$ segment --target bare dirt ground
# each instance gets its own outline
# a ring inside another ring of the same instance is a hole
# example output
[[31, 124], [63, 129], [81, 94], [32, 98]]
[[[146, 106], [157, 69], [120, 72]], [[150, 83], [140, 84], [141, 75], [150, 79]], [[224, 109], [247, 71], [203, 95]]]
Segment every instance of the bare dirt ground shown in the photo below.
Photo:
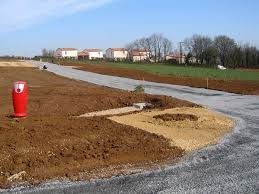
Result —
[[[121, 107], [130, 106], [136, 102], [145, 102], [152, 103], [155, 108], [162, 109], [180, 107], [198, 107], [198, 105], [185, 101], [163, 96], [155, 96], [124, 91], [106, 88], [64, 78], [55, 75], [35, 68], [7, 67], [0, 67], [0, 85], [1, 85], [0, 96], [0, 187], [3, 188], [23, 182], [36, 183], [56, 178], [56, 179], [67, 178], [75, 180], [79, 178], [79, 174], [93, 171], [114, 166], [125, 165], [129, 164], [136, 165], [150, 164], [156, 162], [178, 158], [184, 154], [184, 150], [175, 146], [171, 146], [169, 140], [162, 136], [154, 134], [129, 126], [119, 124], [104, 117], [80, 118], [73, 117], [84, 113]], [[29, 92], [28, 117], [23, 119], [14, 119], [10, 116], [13, 112], [11, 94], [13, 81], [22, 80], [27, 81], [29, 88]]]
[[234, 124], [232, 120], [224, 116], [211, 111], [204, 108], [198, 108], [186, 107], [184, 108], [177, 108], [162, 110], [151, 110], [134, 114], [120, 116], [116, 116], [110, 117], [110, 119], [119, 123], [138, 128], [153, 133], [164, 136], [170, 140], [171, 145], [179, 147], [187, 151], [192, 151], [198, 149], [207, 145], [216, 143], [224, 134], [231, 131]]
[[27, 63], [23, 61], [18, 61], [19, 60], [15, 61], [0, 61], [0, 67], [33, 67], [35, 66], [29, 63]]
[[[172, 76], [158, 75], [153, 74], [146, 72], [137, 70], [122, 68], [118, 68], [110, 66], [101, 65], [97, 65], [79, 64], [71, 62], [62, 62], [61, 64], [66, 66], [70, 66], [77, 67], [81, 70], [93, 72], [103, 74], [117, 76], [130, 78], [139, 80], [143, 80], [155, 82], [173, 84], [180, 85], [184, 85], [194, 87], [203, 88], [207, 88], [206, 78], [181, 77]], [[229, 92], [241, 94], [259, 95], [259, 82], [251, 81], [234, 80], [234, 81], [229, 80], [229, 81], [224, 80], [210, 79], [209, 82], [209, 89], [219, 90]]]

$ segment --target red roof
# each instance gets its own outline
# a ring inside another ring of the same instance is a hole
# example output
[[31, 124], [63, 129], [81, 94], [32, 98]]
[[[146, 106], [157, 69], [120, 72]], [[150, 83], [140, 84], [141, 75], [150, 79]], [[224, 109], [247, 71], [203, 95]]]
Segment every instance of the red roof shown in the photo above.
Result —
[[78, 49], [72, 48], [59, 48], [56, 50], [67, 51], [76, 51]]
[[147, 49], [133, 49], [132, 52], [149, 52], [149, 50]]
[[125, 48], [108, 48], [111, 49], [113, 51], [127, 51], [127, 49]]
[[78, 56], [88, 56], [90, 54], [87, 52], [82, 51], [78, 53]]
[[84, 52], [101, 52], [103, 50], [94, 48], [92, 49], [86, 49], [82, 51]]
[[148, 56], [148, 53], [139, 52], [135, 51], [134, 51], [130, 54], [133, 56]]
[[146, 49], [134, 49], [131, 51], [131, 55], [134, 56], [148, 56], [149, 51]]

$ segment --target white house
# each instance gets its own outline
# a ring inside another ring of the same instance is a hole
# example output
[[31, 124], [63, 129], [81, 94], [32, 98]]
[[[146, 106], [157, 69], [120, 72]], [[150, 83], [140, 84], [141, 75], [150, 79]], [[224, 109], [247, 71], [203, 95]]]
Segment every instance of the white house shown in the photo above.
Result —
[[128, 53], [127, 49], [123, 48], [110, 48], [106, 50], [106, 58], [110, 59], [119, 60], [127, 59], [128, 57]]
[[180, 53], [170, 53], [170, 54], [166, 56], [166, 60], [174, 60], [178, 62], [180, 64], [191, 63], [195, 64], [193, 63], [199, 62], [194, 56], [187, 58], [187, 55], [183, 54], [182, 55], [181, 57]]
[[55, 53], [54, 56], [57, 58], [68, 58], [77, 59], [78, 57], [78, 50], [74, 48], [58, 48]]
[[86, 49], [81, 52], [79, 53], [84, 53], [87, 57], [89, 60], [96, 59], [102, 59], [103, 57], [103, 53], [101, 49]]
[[178, 53], [171, 53], [168, 55], [166, 55], [166, 60], [174, 60], [178, 62], [180, 64], [182, 64], [186, 62], [186, 57], [183, 53], [182, 55]]
[[150, 52], [146, 49], [134, 49], [130, 52], [130, 56], [133, 62], [141, 61], [150, 60]]

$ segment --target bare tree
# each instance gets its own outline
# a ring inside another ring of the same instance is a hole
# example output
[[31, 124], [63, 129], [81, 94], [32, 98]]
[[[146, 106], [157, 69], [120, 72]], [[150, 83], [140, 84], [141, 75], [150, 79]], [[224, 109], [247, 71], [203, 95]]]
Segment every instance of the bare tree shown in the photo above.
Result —
[[203, 55], [205, 54], [207, 49], [212, 45], [212, 41], [209, 37], [200, 35], [193, 35], [192, 39], [191, 43], [192, 41], [192, 46], [193, 54], [197, 57], [198, 61], [200, 61], [201, 64], [203, 64], [204, 60], [206, 57]]
[[48, 49], [48, 56], [50, 57], [54, 57], [55, 51], [50, 49], [49, 51]]
[[208, 49], [207, 47], [205, 51], [204, 49], [203, 55], [203, 59], [204, 59], [206, 64], [211, 66], [215, 66], [217, 63], [217, 51], [215, 47], [211, 46], [208, 47]]
[[172, 43], [169, 39], [165, 38], [164, 38], [162, 43], [163, 47], [163, 56], [164, 60], [166, 60], [166, 56], [172, 51]]
[[217, 50], [218, 54], [218, 55], [223, 66], [228, 65], [228, 64], [231, 59], [231, 55], [235, 49], [236, 47], [236, 45], [235, 40], [223, 35], [221, 35], [216, 37], [215, 37], [214, 41], [214, 45]]
[[183, 45], [184, 49], [186, 52], [191, 54], [192, 56], [193, 54], [193, 45], [192, 38], [187, 38], [183, 41]]
[[158, 55], [158, 62], [162, 61], [162, 47], [163, 43], [162, 45], [164, 37], [163, 38], [162, 34], [155, 34], [156, 38], [157, 47]]
[[133, 42], [129, 43], [125, 46], [126, 48], [129, 52], [134, 49], [135, 46]]
[[140, 39], [136, 39], [136, 40], [130, 43], [126, 46], [129, 51], [130, 52], [135, 49], [145, 49], [149, 51], [147, 54], [149, 54], [148, 58], [154, 57], [154, 61], [157, 62], [162, 61], [167, 54], [171, 51], [172, 47], [172, 42], [161, 34], [157, 33], [155, 33], [148, 37], [144, 37]]
[[150, 55], [146, 57], [151, 58], [152, 48], [152, 47], [151, 43], [150, 38], [142, 37], [144, 38], [139, 39], [138, 44], [139, 42], [139, 46], [141, 49], [145, 49], [149, 51], [148, 52], [147, 54]]
[[53, 57], [55, 52], [54, 50], [49, 49], [49, 50], [45, 48], [43, 49], [42, 50], [42, 56], [45, 57]]
[[43, 57], [47, 57], [48, 55], [48, 50], [45, 48], [43, 48], [42, 51], [42, 55]]
[[[152, 51], [154, 58], [155, 62], [157, 62], [162, 61], [163, 57], [163, 45], [164, 47], [163, 43], [166, 38], [161, 34], [157, 33], [154, 34], [149, 37], [151, 45], [152, 50], [153, 52]], [[169, 39], [168, 41], [168, 38], [166, 42], [168, 43]]]
[[206, 54], [210, 54], [212, 50], [212, 43], [213, 43], [210, 37], [207, 36], [197, 35], [198, 34], [194, 35], [190, 38], [188, 38], [184, 40], [184, 47], [186, 51], [197, 58], [196, 62], [199, 63], [203, 64], [204, 62], [208, 62], [205, 60], [208, 60], [209, 56]]

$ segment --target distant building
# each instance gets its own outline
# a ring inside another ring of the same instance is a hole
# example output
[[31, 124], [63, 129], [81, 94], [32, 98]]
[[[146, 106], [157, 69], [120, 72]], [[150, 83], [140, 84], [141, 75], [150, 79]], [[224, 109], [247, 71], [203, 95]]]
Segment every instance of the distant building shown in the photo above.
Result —
[[181, 55], [177, 53], [178, 54], [172, 53], [166, 56], [166, 60], [174, 60], [180, 64], [184, 64], [186, 61], [186, 57], [183, 53], [182, 57]]
[[116, 60], [124, 60], [128, 58], [128, 53], [127, 49], [123, 48], [110, 48], [106, 50], [106, 58]]
[[199, 62], [197, 63], [201, 62], [195, 58], [197, 57], [191, 56], [193, 57], [190, 57], [188, 61], [190, 62], [188, 63], [194, 63], [192, 64]]
[[78, 57], [78, 50], [74, 48], [58, 48], [54, 54], [54, 57], [59, 58], [68, 58], [77, 59]]
[[89, 55], [88, 52], [80, 51], [82, 52], [78, 52], [78, 59], [80, 60], [89, 59]]
[[87, 59], [91, 60], [96, 59], [102, 59], [103, 57], [103, 53], [101, 49], [86, 49], [80, 52], [79, 53], [79, 59]]
[[133, 49], [130, 53], [130, 57], [133, 62], [141, 61], [150, 60], [150, 52], [146, 49]]

